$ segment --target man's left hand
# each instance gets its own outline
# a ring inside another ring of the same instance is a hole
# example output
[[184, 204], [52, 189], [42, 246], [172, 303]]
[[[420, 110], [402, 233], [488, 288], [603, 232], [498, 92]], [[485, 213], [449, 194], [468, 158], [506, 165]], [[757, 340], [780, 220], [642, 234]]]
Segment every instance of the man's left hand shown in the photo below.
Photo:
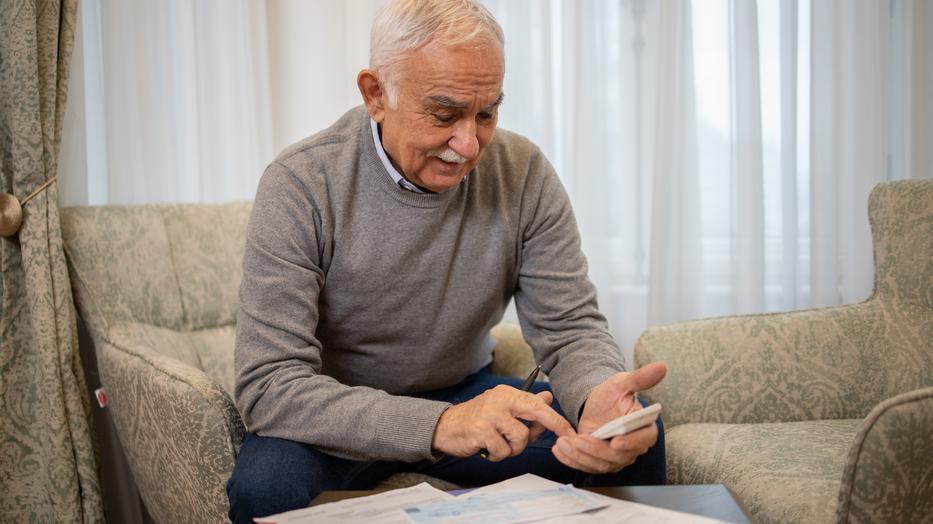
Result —
[[553, 449], [553, 453], [559, 461], [568, 466], [585, 472], [602, 474], [617, 472], [633, 463], [637, 457], [647, 452], [657, 441], [657, 425], [652, 424], [627, 434], [605, 440], [593, 437], [591, 433], [610, 420], [642, 408], [634, 393], [652, 388], [663, 379], [667, 371], [666, 364], [658, 362], [647, 365], [633, 372], [620, 372], [593, 389], [586, 401], [580, 418], [577, 435], [559, 437]]

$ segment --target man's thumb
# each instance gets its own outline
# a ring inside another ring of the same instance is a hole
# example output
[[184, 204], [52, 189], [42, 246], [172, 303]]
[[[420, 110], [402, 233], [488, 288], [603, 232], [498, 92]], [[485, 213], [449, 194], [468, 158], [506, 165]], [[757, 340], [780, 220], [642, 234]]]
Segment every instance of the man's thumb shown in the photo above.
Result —
[[656, 362], [644, 366], [628, 374], [621, 377], [618, 386], [626, 392], [638, 392], [650, 389], [659, 383], [665, 376], [667, 372], [667, 367], [665, 363], [661, 362]]

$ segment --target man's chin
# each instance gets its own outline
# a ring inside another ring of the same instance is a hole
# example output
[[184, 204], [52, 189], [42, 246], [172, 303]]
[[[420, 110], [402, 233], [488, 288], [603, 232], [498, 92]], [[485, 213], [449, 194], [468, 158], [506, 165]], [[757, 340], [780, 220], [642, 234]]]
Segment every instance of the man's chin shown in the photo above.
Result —
[[435, 192], [441, 192], [457, 186], [466, 175], [469, 172], [461, 168], [451, 173], [445, 172], [437, 172], [431, 173], [425, 182], [429, 183], [425, 187]]
[[[458, 186], [460, 181], [462, 178], [445, 177], [445, 180], [436, 181], [429, 186], [426, 186], [426, 188], [436, 193], [440, 193], [449, 190]], [[446, 178], [452, 178], [452, 180], [446, 180]]]

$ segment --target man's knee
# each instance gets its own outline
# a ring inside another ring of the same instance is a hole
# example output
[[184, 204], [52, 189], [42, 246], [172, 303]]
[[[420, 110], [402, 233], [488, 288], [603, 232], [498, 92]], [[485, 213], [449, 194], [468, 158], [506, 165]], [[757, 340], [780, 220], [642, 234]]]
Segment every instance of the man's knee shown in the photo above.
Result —
[[280, 439], [258, 437], [251, 434], [244, 441], [232, 475], [227, 484], [227, 493], [230, 506], [229, 516], [233, 522], [251, 522], [254, 518], [306, 507], [321, 490], [326, 489], [326, 480], [320, 477], [315, 466], [315, 452], [302, 444]]
[[245, 471], [240, 475], [234, 474], [227, 483], [227, 494], [230, 505], [229, 518], [236, 523], [251, 523], [253, 518], [279, 513], [308, 506], [315, 494], [309, 492], [308, 486], [303, 486], [291, 479], [261, 475], [249, 475]]

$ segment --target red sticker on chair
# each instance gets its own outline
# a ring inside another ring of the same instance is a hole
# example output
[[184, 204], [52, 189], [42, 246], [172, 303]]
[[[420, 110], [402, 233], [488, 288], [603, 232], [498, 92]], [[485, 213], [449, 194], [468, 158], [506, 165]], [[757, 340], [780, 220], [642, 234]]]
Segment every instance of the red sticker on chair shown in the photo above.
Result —
[[94, 390], [95, 396], [100, 407], [103, 408], [107, 406], [108, 402], [108, 398], [105, 392], [103, 387]]

